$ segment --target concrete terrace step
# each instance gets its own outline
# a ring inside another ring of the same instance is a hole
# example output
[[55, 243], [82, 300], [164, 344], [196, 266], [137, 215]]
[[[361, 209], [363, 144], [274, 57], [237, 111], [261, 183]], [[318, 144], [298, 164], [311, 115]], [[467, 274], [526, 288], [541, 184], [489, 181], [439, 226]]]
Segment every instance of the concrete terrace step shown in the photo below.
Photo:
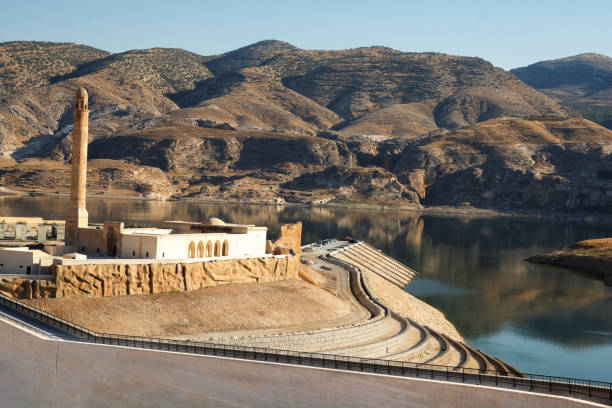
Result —
[[336, 350], [349, 349], [355, 349], [363, 347], [367, 348], [369, 346], [380, 342], [390, 338], [402, 332], [403, 328], [400, 322], [390, 317], [390, 318], [386, 320], [387, 324], [384, 331], [382, 330], [375, 334], [369, 337], [354, 338], [349, 344], [335, 344], [331, 347], [327, 348], [322, 348], [317, 351], [328, 352], [331, 354], [340, 354], [335, 352]]
[[332, 255], [336, 258], [357, 266], [364, 270], [369, 271], [383, 277], [388, 280], [392, 283], [398, 286], [402, 286], [403, 282], [400, 280], [388, 275], [385, 271], [379, 269], [379, 267], [367, 260], [362, 259], [357, 255], [348, 251], [345, 251]]
[[373, 317], [362, 322], [350, 325], [317, 330], [254, 336], [228, 337], [216, 336], [207, 340], [218, 343], [254, 347], [285, 349], [299, 351], [327, 351], [333, 349], [354, 347], [358, 343], [362, 344], [381, 339], [398, 334], [403, 330], [403, 326], [397, 322], [396, 317], [385, 308], [373, 301], [363, 288], [360, 275], [357, 271], [346, 270], [350, 277], [350, 290], [360, 304], [370, 312]]
[[430, 340], [430, 334], [428, 330], [412, 321], [408, 320], [412, 327], [417, 330], [419, 335], [416, 343], [411, 344], [406, 344], [404, 350], [396, 353], [385, 356], [383, 357], [386, 359], [401, 361], [419, 361], [418, 356], [425, 351], [425, 349], [429, 346]]
[[371, 255], [367, 250], [363, 250], [358, 247], [354, 247], [339, 253], [335, 256], [341, 255], [350, 257], [357, 265], [361, 265], [383, 277], [395, 284], [402, 287], [405, 286], [406, 278], [394, 270], [389, 268], [381, 258]]
[[380, 300], [373, 298], [368, 287], [368, 274], [373, 273], [402, 288], [416, 276], [416, 272], [365, 243], [333, 246], [316, 255], [320, 264], [329, 263], [343, 279], [348, 277], [346, 286], [350, 286], [350, 293], [370, 314], [370, 318], [350, 325], [332, 327], [325, 329], [267, 335], [259, 335], [239, 337], [217, 337], [211, 340], [219, 343], [300, 351], [323, 352], [338, 355], [368, 358], [377, 358], [426, 364], [447, 365], [455, 370], [470, 369], [474, 372], [497, 372], [501, 375], [520, 375], [517, 370], [511, 368], [500, 361], [451, 338], [419, 324], [396, 313], [384, 305]]
[[407, 320], [392, 312], [391, 316], [400, 326], [400, 331], [389, 337], [388, 337], [364, 344], [345, 348], [339, 348], [328, 350], [331, 354], [371, 358], [387, 358], [387, 356], [397, 350], [402, 348], [406, 343], [410, 341], [411, 329], [410, 325]]
[[455, 350], [455, 352], [459, 354], [459, 360], [455, 368], [457, 370], [464, 368], [477, 368], [478, 364], [473, 362], [471, 353], [463, 346], [463, 344], [452, 339], [445, 335], [440, 335], [444, 336], [449, 343], [451, 347]]
[[361, 242], [353, 245], [339, 247], [337, 250], [330, 252], [329, 256], [339, 259], [352, 265], [377, 274], [394, 284], [402, 288], [416, 276], [416, 272], [392, 258], [365, 243]]
[[499, 375], [503, 375], [507, 376], [508, 375], [508, 371], [502, 363], [495, 358], [485, 353], [480, 350], [476, 350], [478, 351], [487, 359], [489, 363], [493, 370], [495, 370]]
[[412, 280], [417, 274], [415, 271], [391, 257], [385, 254], [373, 247], [364, 243], [360, 245], [360, 246], [363, 251], [376, 255], [384, 262], [392, 268], [396, 268], [399, 273], [403, 274], [408, 281]]
[[515, 368], [509, 364], [495, 357], [490, 357], [492, 358], [498, 362], [504, 367], [506, 371], [508, 376], [518, 377], [520, 378], [524, 378], [524, 375], [521, 373]]
[[430, 342], [436, 342], [438, 345], [438, 353], [430, 357], [429, 359], [424, 361], [424, 365], [425, 364], [448, 365], [448, 361], [451, 356], [451, 352], [452, 348], [448, 342], [445, 338], [435, 331], [427, 327], [424, 327], [429, 331], [431, 338]]

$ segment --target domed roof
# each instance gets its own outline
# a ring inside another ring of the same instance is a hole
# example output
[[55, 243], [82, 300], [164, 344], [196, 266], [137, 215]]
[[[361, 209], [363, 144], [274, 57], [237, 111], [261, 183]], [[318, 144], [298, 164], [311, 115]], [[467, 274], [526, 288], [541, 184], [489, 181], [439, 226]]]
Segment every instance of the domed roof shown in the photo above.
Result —
[[226, 223], [222, 220], [218, 218], [212, 217], [210, 219], [209, 217], [208, 223], [212, 225], [226, 225]]
[[87, 90], [83, 87], [80, 87], [76, 92], [76, 98], [87, 98], [88, 96]]

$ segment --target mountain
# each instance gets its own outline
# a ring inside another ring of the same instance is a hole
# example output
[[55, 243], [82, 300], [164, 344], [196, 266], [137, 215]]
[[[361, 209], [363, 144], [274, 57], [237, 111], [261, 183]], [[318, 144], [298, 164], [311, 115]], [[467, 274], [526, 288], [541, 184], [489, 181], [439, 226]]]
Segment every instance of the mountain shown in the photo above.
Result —
[[[303, 50], [279, 41], [265, 41], [233, 51], [206, 63], [216, 77], [202, 82], [194, 91], [171, 97], [180, 107], [192, 107], [207, 103], [210, 99], [248, 93], [253, 88], [272, 88], [285, 93], [284, 100], [292, 106], [283, 108], [291, 114], [308, 123], [320, 119], [318, 115], [302, 112], [300, 107], [313, 102], [337, 115], [339, 120], [331, 127], [336, 130], [345, 129], [356, 134], [369, 134], [373, 130], [375, 135], [417, 136], [419, 132], [437, 128], [456, 128], [500, 116], [528, 116], [532, 117], [553, 116], [566, 117], [568, 111], [544, 95], [535, 91], [511, 75], [481, 59], [429, 53], [406, 53], [382, 47], [373, 47], [336, 51]], [[421, 112], [411, 125], [406, 128], [406, 110]], [[215, 105], [226, 110], [226, 99], [215, 99]], [[231, 125], [239, 127], [250, 125], [236, 121]], [[275, 121], [271, 120], [267, 125], [279, 129]], [[295, 99], [295, 92], [303, 97], [299, 100]], [[350, 126], [359, 119], [359, 127]]]
[[79, 65], [108, 56], [110, 53], [87, 46], [68, 43], [30, 42], [8, 42], [0, 44], [0, 95], [15, 91], [48, 84], [51, 78], [73, 72]]
[[524, 67], [509, 71], [525, 82], [549, 96], [556, 99], [580, 112], [586, 117], [612, 129], [612, 58], [598, 54], [588, 53], [560, 59], [540, 62]]
[[611, 132], [589, 121], [577, 118], [574, 111], [482, 59], [431, 53], [406, 53], [382, 47], [372, 47], [332, 51], [300, 49], [284, 42], [267, 40], [217, 56], [202, 56], [180, 49], [157, 48], [113, 54], [82, 45], [22, 42], [0, 44], [2, 63], [0, 73], [0, 186], [31, 191], [64, 192], [69, 186], [73, 94], [78, 87], [87, 87], [90, 97], [90, 190], [98, 194], [136, 194], [156, 198], [192, 198], [197, 199], [319, 203], [328, 201], [392, 203], [411, 206], [430, 205], [469, 205], [505, 209], [543, 208], [561, 210], [610, 208]]

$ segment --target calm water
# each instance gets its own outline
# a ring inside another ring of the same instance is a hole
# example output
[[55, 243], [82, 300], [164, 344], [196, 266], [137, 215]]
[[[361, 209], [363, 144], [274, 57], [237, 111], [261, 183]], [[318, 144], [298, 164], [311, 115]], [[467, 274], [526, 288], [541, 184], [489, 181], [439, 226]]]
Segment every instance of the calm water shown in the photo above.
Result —
[[[212, 216], [235, 222], [269, 226], [274, 233], [282, 223], [300, 220], [304, 222], [304, 243], [327, 237], [342, 237], [348, 235], [367, 241], [419, 271], [422, 275], [405, 289], [443, 311], [470, 344], [509, 362], [524, 372], [548, 374], [612, 381], [612, 288], [583, 274], [552, 267], [532, 265], [521, 260], [527, 256], [587, 238], [612, 236], [612, 225], [583, 221], [557, 221], [510, 218], [486, 218], [421, 216], [405, 212], [337, 209], [277, 208], [268, 206], [220, 205], [131, 201], [104, 201], [88, 200], [90, 221], [123, 220], [135, 225], [147, 225], [164, 220], [202, 220]], [[0, 199], [0, 215], [42, 216], [46, 218], [64, 218], [67, 201], [62, 199], [36, 198], [4, 199]]]

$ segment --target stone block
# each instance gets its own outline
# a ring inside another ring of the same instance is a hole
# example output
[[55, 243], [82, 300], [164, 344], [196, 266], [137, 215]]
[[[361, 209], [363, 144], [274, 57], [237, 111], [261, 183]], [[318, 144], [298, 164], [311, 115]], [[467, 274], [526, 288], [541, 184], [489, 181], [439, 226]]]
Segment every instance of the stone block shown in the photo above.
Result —
[[15, 240], [20, 241], [26, 241], [27, 237], [27, 225], [22, 223], [19, 223], [14, 225], [15, 229]]
[[59, 241], [64, 241], [65, 237], [65, 225], [56, 225], [54, 226], [55, 232], [55, 239]]
[[37, 227], [36, 225], [37, 235], [37, 241], [43, 243], [47, 241], [47, 234], [50, 228], [50, 226], [46, 225], [38, 225]]

